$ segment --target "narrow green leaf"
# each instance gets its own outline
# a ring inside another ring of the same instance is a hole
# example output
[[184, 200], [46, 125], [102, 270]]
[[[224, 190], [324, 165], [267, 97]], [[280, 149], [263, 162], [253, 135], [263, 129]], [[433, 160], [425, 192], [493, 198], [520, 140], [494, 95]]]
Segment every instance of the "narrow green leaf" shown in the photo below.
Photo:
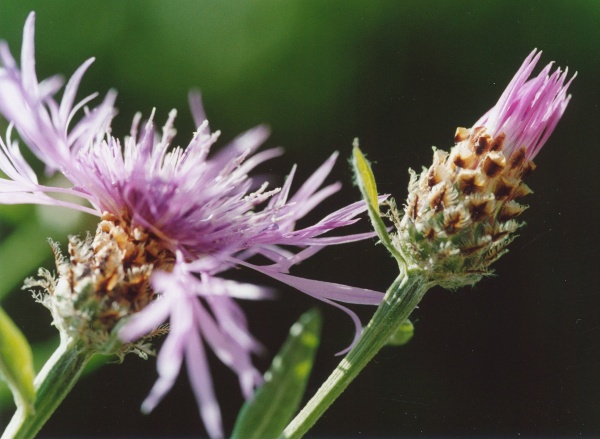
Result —
[[374, 229], [381, 242], [403, 267], [406, 265], [404, 258], [394, 246], [380, 213], [377, 189], [374, 175], [368, 162], [362, 153], [358, 145], [358, 139], [355, 139], [353, 145], [353, 158], [352, 162], [354, 170], [356, 181], [363, 197], [367, 203], [369, 215]]
[[[31, 344], [34, 368], [38, 372], [44, 364], [56, 349], [59, 344], [59, 338], [58, 335], [49, 338], [43, 341]], [[11, 406], [14, 402], [10, 391], [7, 384], [0, 380], [0, 412], [5, 407]]]
[[13, 394], [17, 407], [22, 407], [26, 410], [31, 410], [33, 406], [33, 401], [35, 397], [33, 382], [35, 375], [33, 364], [31, 348], [23, 334], [5, 312], [0, 307], [0, 377], [7, 382]]
[[362, 193], [370, 208], [379, 215], [380, 214], [377, 189], [375, 180], [370, 166], [360, 149], [358, 145], [358, 139], [355, 139], [353, 145], [353, 162], [357, 180]]
[[278, 437], [296, 412], [302, 399], [313, 364], [315, 355], [319, 344], [322, 318], [318, 310], [314, 309], [302, 315], [298, 321], [291, 327], [289, 336], [280, 351], [274, 359], [270, 368], [265, 375], [265, 384], [257, 390], [252, 400], [245, 403], [240, 412], [233, 431], [232, 439], [268, 439]]

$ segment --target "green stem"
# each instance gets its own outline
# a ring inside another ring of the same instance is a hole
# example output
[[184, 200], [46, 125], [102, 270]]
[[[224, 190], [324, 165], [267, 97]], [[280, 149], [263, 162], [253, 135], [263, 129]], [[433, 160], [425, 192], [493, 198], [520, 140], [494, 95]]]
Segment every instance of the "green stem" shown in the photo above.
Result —
[[421, 300], [425, 293], [431, 286], [419, 272], [402, 273], [389, 288], [382, 303], [365, 329], [357, 343], [341, 362], [319, 389], [313, 397], [285, 429], [279, 439], [297, 439], [302, 437], [314, 424], [385, 344], [390, 337], [396, 330], [408, 317]]
[[36, 397], [33, 411], [28, 412], [21, 407], [17, 409], [9, 424], [0, 439], [33, 439], [72, 388], [77, 381], [84, 367], [93, 354], [88, 345], [81, 341], [64, 337], [59, 346], [43, 367], [34, 382]]

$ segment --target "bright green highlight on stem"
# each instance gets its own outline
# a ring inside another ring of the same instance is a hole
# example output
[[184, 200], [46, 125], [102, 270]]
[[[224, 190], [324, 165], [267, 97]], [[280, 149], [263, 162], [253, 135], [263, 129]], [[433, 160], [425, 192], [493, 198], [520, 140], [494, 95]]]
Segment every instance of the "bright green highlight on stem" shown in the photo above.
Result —
[[313, 397], [278, 437], [282, 439], [299, 439], [307, 432], [358, 375], [397, 330], [408, 317], [421, 300], [423, 296], [431, 286], [419, 271], [409, 271], [400, 275], [388, 290], [382, 303], [377, 310], [371, 321], [365, 329], [357, 343], [341, 362]]
[[[41, 342], [31, 344], [31, 350], [32, 348], [34, 370], [38, 371], [41, 369], [46, 361], [51, 355], [59, 344], [59, 336], [55, 336]], [[0, 380], [0, 413], [4, 410], [10, 410], [14, 405], [14, 399], [8, 386], [8, 385]]]
[[289, 336], [280, 351], [274, 359], [270, 368], [265, 375], [265, 383], [256, 393], [253, 399], [244, 405], [235, 424], [232, 439], [272, 439], [277, 437], [296, 412], [302, 399], [310, 373], [312, 369], [316, 352], [319, 345], [322, 319], [319, 312], [313, 309], [302, 315], [298, 321], [291, 327]]
[[428, 290], [433, 284], [420, 269], [408, 266], [402, 254], [394, 246], [380, 213], [376, 183], [369, 164], [358, 147], [358, 141], [355, 139], [352, 160], [356, 182], [367, 205], [370, 218], [375, 231], [383, 244], [398, 261], [400, 274], [388, 289], [384, 298], [370, 322], [364, 330], [356, 344], [339, 364], [313, 397], [278, 437], [282, 439], [299, 439], [308, 431], [342, 393], [379, 351], [383, 347], [391, 341], [397, 344], [403, 344], [409, 341], [414, 331], [408, 318]]
[[387, 341], [387, 345], [392, 346], [401, 346], [406, 344], [413, 338], [414, 334], [414, 326], [412, 322], [407, 318], [397, 329]]
[[33, 363], [31, 347], [25, 337], [22, 333], [1, 307], [0, 309], [0, 378], [6, 381], [13, 394], [17, 408], [26, 412], [33, 412], [33, 402], [35, 398], [34, 383], [35, 374]]
[[19, 406], [0, 439], [33, 439], [45, 423], [67, 395], [79, 378], [86, 364], [93, 354], [89, 347], [84, 341], [63, 337], [58, 348], [46, 363], [33, 382], [36, 393], [33, 411], [28, 411]]

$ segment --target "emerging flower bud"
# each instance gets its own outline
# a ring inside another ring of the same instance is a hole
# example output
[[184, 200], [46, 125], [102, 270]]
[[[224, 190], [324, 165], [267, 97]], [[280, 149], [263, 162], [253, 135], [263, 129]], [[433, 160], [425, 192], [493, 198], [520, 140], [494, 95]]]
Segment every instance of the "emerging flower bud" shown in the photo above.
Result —
[[563, 74], [559, 68], [549, 77], [550, 63], [537, 77], [526, 82], [541, 54], [533, 51], [521, 67], [496, 105], [470, 129], [458, 128], [455, 135], [455, 146], [448, 152], [434, 149], [433, 164], [419, 175], [412, 170], [407, 201], [402, 215], [392, 210], [392, 214], [398, 233], [392, 237], [393, 243], [409, 265], [416, 266], [427, 273], [431, 280], [449, 289], [475, 283], [483, 276], [490, 273], [490, 265], [507, 251], [507, 245], [516, 237], [515, 232], [521, 225], [516, 219], [527, 207], [519, 202], [522, 197], [532, 192], [522, 180], [535, 166], [532, 160], [550, 135], [564, 111], [570, 98], [566, 93], [570, 80], [565, 85], [567, 70]]

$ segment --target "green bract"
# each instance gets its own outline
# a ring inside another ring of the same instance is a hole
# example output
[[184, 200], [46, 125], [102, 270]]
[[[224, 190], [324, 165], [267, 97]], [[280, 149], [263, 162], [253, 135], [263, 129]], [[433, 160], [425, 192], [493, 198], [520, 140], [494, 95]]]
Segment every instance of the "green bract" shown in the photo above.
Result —
[[356, 183], [360, 190], [364, 200], [367, 202], [369, 215], [374, 229], [382, 243], [396, 259], [401, 267], [405, 268], [406, 264], [405, 259], [394, 245], [380, 214], [379, 202], [376, 184], [372, 170], [368, 162], [362, 153], [358, 145], [358, 139], [355, 139], [353, 145], [353, 155], [352, 162]]

